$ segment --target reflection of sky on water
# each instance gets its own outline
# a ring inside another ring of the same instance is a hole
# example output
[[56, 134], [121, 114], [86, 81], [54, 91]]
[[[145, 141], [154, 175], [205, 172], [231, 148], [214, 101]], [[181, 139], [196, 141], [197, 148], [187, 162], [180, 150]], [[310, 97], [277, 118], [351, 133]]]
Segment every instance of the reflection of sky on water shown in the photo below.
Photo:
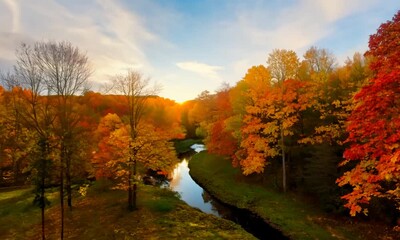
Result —
[[206, 150], [205, 146], [203, 145], [205, 144], [194, 144], [191, 146], [191, 150], [192, 149], [198, 153], [199, 152]]
[[198, 208], [202, 211], [206, 213], [210, 213], [214, 215], [219, 216], [218, 212], [214, 210], [210, 202], [209, 201], [205, 202], [203, 199], [203, 189], [195, 183], [189, 174], [188, 161], [185, 159], [177, 165], [172, 174], [172, 179], [169, 184], [171, 189], [177, 192], [181, 195], [181, 199], [187, 203], [191, 206]]

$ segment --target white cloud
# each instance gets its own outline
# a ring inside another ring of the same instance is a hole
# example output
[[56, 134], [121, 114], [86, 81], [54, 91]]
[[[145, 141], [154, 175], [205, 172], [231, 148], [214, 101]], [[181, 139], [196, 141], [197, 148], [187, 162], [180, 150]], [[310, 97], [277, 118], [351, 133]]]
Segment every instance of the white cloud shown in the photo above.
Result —
[[[97, 0], [88, 4], [77, 2], [59, 2], [47, 0], [33, 1], [26, 1], [22, 4], [12, 0], [2, 0], [7, 8], [3, 8], [0, 1], [0, 15], [12, 20], [12, 24], [2, 27], [0, 31], [0, 54], [2, 62], [15, 62], [15, 50], [21, 42], [31, 43], [35, 41], [48, 40], [62, 41], [66, 40], [79, 47], [82, 52], [87, 52], [95, 73], [91, 76], [92, 81], [102, 82], [107, 81], [111, 75], [124, 72], [129, 68], [139, 69], [144, 72], [150, 72], [153, 68], [144, 49], [147, 44], [161, 44], [157, 35], [146, 29], [142, 20], [136, 13], [127, 10], [119, 1], [103, 0]], [[72, 4], [79, 4], [77, 7]], [[0, 20], [5, 19], [1, 16]]]
[[193, 72], [198, 74], [204, 77], [214, 79], [220, 79], [218, 72], [218, 71], [223, 70], [223, 67], [219, 66], [214, 66], [203, 63], [201, 63], [194, 61], [188, 61], [184, 62], [179, 62], [175, 65], [184, 70]]

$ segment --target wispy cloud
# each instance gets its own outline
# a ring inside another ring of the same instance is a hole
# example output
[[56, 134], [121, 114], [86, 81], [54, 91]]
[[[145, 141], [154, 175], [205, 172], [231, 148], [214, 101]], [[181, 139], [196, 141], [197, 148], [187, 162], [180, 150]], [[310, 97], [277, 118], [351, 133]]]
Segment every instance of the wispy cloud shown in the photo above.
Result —
[[12, 17], [12, 29], [11, 29], [14, 33], [19, 31], [20, 27], [20, 15], [19, 11], [18, 2], [17, 1], [9, 0], [4, 0], [5, 5], [7, 6], [11, 13]]
[[99, 82], [107, 81], [110, 75], [123, 72], [128, 68], [132, 68], [149, 71], [153, 68], [144, 50], [145, 44], [159, 44], [160, 40], [156, 34], [151, 32], [145, 27], [141, 18], [132, 11], [128, 11], [121, 2], [108, 0], [97, 0], [89, 4], [79, 2], [79, 7], [72, 4], [47, 0], [33, 1], [26, 1], [19, 5], [17, 1], [3, 0], [6, 8], [0, 8], [0, 16], [5, 15], [11, 17], [13, 23], [2, 27], [0, 34], [0, 43], [4, 44], [0, 49], [1, 62], [12, 62], [15, 57], [14, 52], [21, 42], [31, 43], [35, 41], [46, 40], [54, 40], [59, 41], [66, 40], [79, 47], [82, 51], [87, 53], [95, 71], [92, 80]]
[[193, 72], [198, 74], [204, 77], [212, 79], [216, 79], [220, 80], [219, 76], [218, 71], [223, 70], [223, 67], [219, 66], [214, 66], [203, 63], [201, 63], [194, 61], [188, 61], [184, 62], [179, 62], [175, 65], [184, 70]]

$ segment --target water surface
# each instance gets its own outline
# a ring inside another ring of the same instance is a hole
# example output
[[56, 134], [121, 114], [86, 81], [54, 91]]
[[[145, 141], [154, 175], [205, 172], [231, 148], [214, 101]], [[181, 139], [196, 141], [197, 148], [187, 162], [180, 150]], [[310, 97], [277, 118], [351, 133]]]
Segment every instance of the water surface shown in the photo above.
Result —
[[169, 187], [180, 194], [182, 200], [189, 204], [190, 206], [198, 208], [203, 212], [212, 214], [217, 216], [221, 216], [218, 211], [216, 207], [217, 203], [211, 199], [211, 196], [206, 192], [193, 180], [189, 174], [188, 161], [186, 158], [176, 166], [171, 175], [172, 179], [169, 184]]

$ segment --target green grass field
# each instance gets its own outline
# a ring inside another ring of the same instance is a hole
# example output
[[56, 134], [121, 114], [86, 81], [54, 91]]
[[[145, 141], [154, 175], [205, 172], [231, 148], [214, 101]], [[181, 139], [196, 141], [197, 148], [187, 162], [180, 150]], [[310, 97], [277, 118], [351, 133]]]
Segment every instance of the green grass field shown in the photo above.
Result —
[[[76, 195], [73, 201], [73, 210], [65, 209], [65, 239], [96, 239], [100, 240], [117, 239], [254, 239], [254, 237], [232, 222], [207, 214], [205, 214], [181, 201], [176, 193], [169, 190], [148, 186], [140, 186], [138, 194], [138, 210], [131, 212], [127, 210], [126, 192], [117, 190], [109, 190], [108, 185], [103, 182], [99, 182], [89, 188], [86, 197]], [[0, 239], [41, 239], [40, 209], [32, 205], [33, 195], [29, 189], [0, 192]], [[52, 203], [50, 207], [46, 209], [46, 239], [59, 239], [60, 233], [60, 210], [56, 191], [48, 195]]]

